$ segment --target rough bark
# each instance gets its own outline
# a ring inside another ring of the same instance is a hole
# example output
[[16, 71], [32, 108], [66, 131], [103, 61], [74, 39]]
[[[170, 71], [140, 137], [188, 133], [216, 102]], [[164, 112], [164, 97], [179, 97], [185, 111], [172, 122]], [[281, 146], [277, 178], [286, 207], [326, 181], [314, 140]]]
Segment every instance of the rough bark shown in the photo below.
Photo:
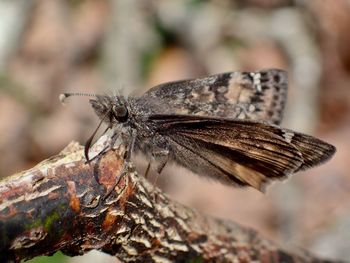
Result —
[[[30, 170], [19, 173], [0, 181], [0, 262], [16, 262], [32, 258], [39, 255], [50, 255], [60, 250], [67, 255], [81, 255], [92, 249], [98, 249], [115, 256], [124, 262], [296, 262], [328, 262], [316, 258], [304, 252], [289, 252], [266, 240], [253, 230], [242, 227], [235, 223], [209, 217], [173, 201], [131, 168], [119, 181], [114, 189], [115, 182], [123, 166], [123, 150], [107, 152], [100, 160], [96, 160], [89, 164], [85, 164], [82, 147], [76, 143], [71, 143], [60, 154], [42, 162]], [[106, 193], [111, 190], [111, 194], [105, 199]], [[93, 151], [99, 151], [98, 147]]]

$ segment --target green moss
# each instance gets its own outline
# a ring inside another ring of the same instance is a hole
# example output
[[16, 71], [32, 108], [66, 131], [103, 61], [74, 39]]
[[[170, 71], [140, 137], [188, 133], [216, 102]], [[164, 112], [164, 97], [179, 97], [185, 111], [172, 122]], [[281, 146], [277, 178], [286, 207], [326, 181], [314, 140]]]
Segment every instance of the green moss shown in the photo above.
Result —
[[36, 220], [26, 228], [29, 229], [29, 230], [35, 228], [39, 227], [43, 225], [43, 223], [41, 219], [38, 219]]
[[58, 212], [56, 211], [54, 211], [44, 219], [44, 221], [41, 219], [39, 219], [35, 221], [27, 227], [27, 229], [31, 229], [36, 228], [43, 226], [46, 231], [49, 232], [51, 227], [54, 222], [60, 218], [60, 216]]
[[51, 215], [48, 216], [45, 220], [44, 226], [46, 231], [49, 231], [53, 223], [59, 219], [60, 217], [58, 213], [59, 212], [54, 211]]

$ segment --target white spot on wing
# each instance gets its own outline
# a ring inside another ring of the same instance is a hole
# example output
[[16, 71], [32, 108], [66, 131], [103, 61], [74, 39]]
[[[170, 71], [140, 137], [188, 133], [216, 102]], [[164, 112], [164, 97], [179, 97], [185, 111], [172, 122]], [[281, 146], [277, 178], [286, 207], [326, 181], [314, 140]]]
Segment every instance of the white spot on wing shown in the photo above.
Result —
[[254, 112], [256, 108], [253, 104], [250, 104], [248, 110], [250, 112]]
[[253, 84], [255, 88], [256, 88], [258, 92], [261, 92], [262, 91], [261, 82], [261, 75], [262, 74], [258, 73], [251, 72], [250, 75], [253, 79]]

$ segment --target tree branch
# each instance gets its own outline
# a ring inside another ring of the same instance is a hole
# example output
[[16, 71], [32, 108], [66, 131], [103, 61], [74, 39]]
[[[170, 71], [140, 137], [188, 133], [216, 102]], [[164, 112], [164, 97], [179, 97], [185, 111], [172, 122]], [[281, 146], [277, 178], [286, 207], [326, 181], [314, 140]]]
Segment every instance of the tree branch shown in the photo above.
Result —
[[[0, 184], [0, 262], [17, 262], [41, 255], [50, 255], [60, 250], [67, 255], [81, 255], [92, 249], [98, 249], [115, 256], [124, 262], [250, 262], [254, 260], [261, 262], [326, 262], [303, 252], [292, 253], [282, 249], [260, 236], [254, 230], [248, 229], [231, 222], [209, 217], [173, 201], [144, 178], [131, 169], [119, 182], [113, 191], [115, 182], [123, 167], [123, 149], [106, 152], [101, 159], [85, 164], [82, 147], [76, 143], [71, 143], [60, 154], [42, 162], [33, 168], [4, 179]], [[93, 151], [98, 152], [103, 146], [99, 141]], [[110, 189], [112, 193], [105, 199], [103, 198]]]

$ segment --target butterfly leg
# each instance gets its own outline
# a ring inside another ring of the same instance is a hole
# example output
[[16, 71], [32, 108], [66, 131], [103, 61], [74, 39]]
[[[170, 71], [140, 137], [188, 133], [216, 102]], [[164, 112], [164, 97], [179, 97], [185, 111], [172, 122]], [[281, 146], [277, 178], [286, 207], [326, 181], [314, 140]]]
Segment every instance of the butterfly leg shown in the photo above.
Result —
[[[124, 159], [124, 163], [122, 168], [120, 172], [117, 176], [114, 184], [113, 185], [107, 192], [103, 198], [105, 201], [118, 184], [123, 176], [128, 172], [131, 167], [131, 155], [133, 151], [136, 139], [136, 130], [132, 130], [131, 133], [131, 138], [130, 142], [127, 142], [127, 148], [125, 152]], [[122, 136], [124, 135], [125, 137], [125, 134], [122, 134]]]
[[[152, 152], [152, 156], [155, 161], [156, 165], [156, 169], [157, 173], [152, 183], [154, 187], [157, 185], [157, 181], [167, 162], [169, 158], [169, 151], [165, 149], [154, 149]], [[145, 174], [146, 179], [151, 166], [151, 162], [149, 162]]]
[[144, 177], [147, 178], [150, 170], [151, 164], [151, 162], [149, 162], [145, 171]]
[[155, 159], [157, 162], [157, 173], [160, 174], [164, 168], [169, 158], [169, 150], [161, 149], [163, 150], [158, 150], [153, 152], [152, 154]]
[[136, 139], [136, 130], [132, 129], [134, 130], [131, 130], [131, 139], [126, 150], [125, 158], [125, 162], [130, 162], [131, 159], [131, 155], [134, 150], [135, 143]]
[[[95, 160], [96, 159], [100, 159], [105, 153], [111, 149], [112, 149], [115, 144], [117, 140], [119, 135], [118, 133], [115, 133], [111, 136], [109, 144], [102, 149], [99, 153], [84, 163], [88, 164]], [[94, 173], [94, 177], [97, 183], [100, 184], [99, 179], [97, 173]], [[103, 134], [107, 132], [106, 131], [111, 127], [108, 127], [104, 132]]]
[[[88, 158], [88, 154], [90, 146], [90, 145], [92, 141], [93, 135], [88, 141], [86, 144], [88, 145], [86, 146], [85, 147], [84, 152], [85, 150], [86, 162], [84, 163], [88, 164], [92, 162], [93, 160], [97, 159], [103, 155], [107, 150], [110, 147], [108, 146], [107, 146], [97, 154], [97, 155], [90, 159]], [[102, 136], [112, 127], [107, 127], [104, 131], [101, 136]]]

